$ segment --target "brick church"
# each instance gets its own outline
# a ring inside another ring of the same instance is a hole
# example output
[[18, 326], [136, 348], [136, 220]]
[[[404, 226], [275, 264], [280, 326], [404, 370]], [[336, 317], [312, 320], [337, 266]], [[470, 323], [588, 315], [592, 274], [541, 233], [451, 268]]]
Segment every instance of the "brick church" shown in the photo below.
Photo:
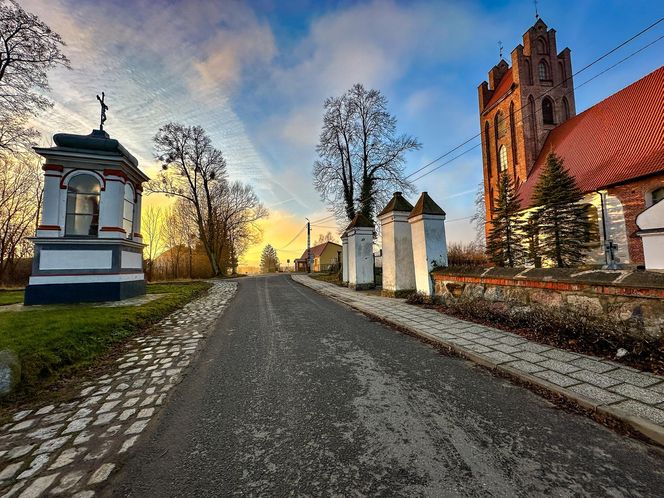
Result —
[[[524, 209], [532, 207], [532, 194], [549, 152], [553, 151], [563, 159], [566, 167], [575, 177], [584, 195], [585, 211], [594, 228], [587, 235], [590, 263], [605, 265], [610, 262], [609, 242], [620, 264], [631, 267], [644, 265], [643, 231], [637, 224], [636, 217], [664, 198], [664, 66], [579, 114], [576, 113], [570, 48], [557, 51], [555, 31], [539, 19], [523, 36], [523, 42], [511, 51], [511, 65], [503, 59], [488, 72], [488, 80], [478, 86], [480, 118], [482, 134], [483, 168], [487, 220], [491, 220], [498, 191], [498, 175], [505, 170], [513, 178]], [[664, 218], [660, 228], [664, 234]]]

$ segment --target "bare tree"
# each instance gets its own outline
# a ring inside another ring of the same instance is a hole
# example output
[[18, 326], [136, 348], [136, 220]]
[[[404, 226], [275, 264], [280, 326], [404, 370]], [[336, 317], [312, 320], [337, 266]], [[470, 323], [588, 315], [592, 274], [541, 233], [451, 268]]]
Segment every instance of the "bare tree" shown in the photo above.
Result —
[[377, 89], [366, 90], [362, 84], [356, 84], [341, 97], [327, 99], [324, 104], [325, 112], [319, 143], [316, 148], [319, 158], [314, 164], [314, 185], [321, 195], [322, 199], [328, 203], [339, 219], [352, 219], [358, 211], [372, 219], [377, 206], [386, 202], [395, 190], [413, 193], [414, 187], [404, 176], [405, 152], [418, 149], [422, 146], [414, 137], [396, 132], [396, 118], [387, 111], [387, 99]]
[[214, 213], [213, 190], [218, 183], [225, 181], [226, 171], [226, 162], [221, 151], [213, 147], [210, 138], [200, 126], [187, 126], [177, 123], [170, 123], [160, 128], [154, 139], [157, 159], [163, 162], [163, 169], [158, 178], [148, 183], [146, 188], [148, 192], [160, 193], [185, 200], [193, 210], [200, 238], [215, 276], [220, 275], [219, 259], [215, 242], [219, 236], [219, 227]]
[[57, 66], [71, 67], [68, 58], [61, 52], [61, 48], [65, 45], [60, 35], [54, 32], [35, 15], [27, 12], [14, 0], [0, 0], [0, 124], [0, 148], [11, 150], [32, 145], [38, 133], [27, 126], [29, 118], [52, 106], [51, 101], [43, 94], [49, 89], [47, 72]]
[[332, 232], [328, 231], [327, 234], [320, 234], [316, 243], [316, 245], [319, 245], [329, 241], [330, 242], [334, 242], [336, 238], [332, 233]]
[[38, 167], [42, 164], [34, 154], [25, 154], [19, 155], [0, 155], [0, 282], [7, 283], [18, 260], [31, 255], [31, 244], [26, 240], [28, 236], [33, 235], [37, 222], [43, 191], [43, 185]]
[[163, 235], [164, 211], [160, 208], [151, 206], [142, 211], [141, 230], [144, 237], [144, 242], [146, 245], [144, 253], [146, 269], [148, 280], [153, 280], [154, 276], [154, 268], [155, 260], [163, 250], [164, 244]]

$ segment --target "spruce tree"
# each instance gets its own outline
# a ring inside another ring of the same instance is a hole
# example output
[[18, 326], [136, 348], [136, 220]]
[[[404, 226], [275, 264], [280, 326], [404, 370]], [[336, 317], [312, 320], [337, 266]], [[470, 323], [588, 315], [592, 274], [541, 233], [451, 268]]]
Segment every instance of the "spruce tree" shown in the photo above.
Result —
[[279, 271], [280, 265], [279, 259], [276, 250], [269, 244], [264, 247], [261, 256], [260, 265], [261, 273], [269, 273]]
[[583, 194], [576, 183], [575, 179], [564, 166], [563, 160], [552, 151], [547, 157], [546, 164], [535, 187], [533, 198], [533, 204], [538, 207], [537, 216], [541, 255], [551, 261], [558, 267], [570, 267], [577, 266], [583, 263], [588, 249], [585, 241], [589, 228], [583, 205], [580, 204]]
[[492, 262], [499, 266], [515, 267], [523, 260], [523, 237], [522, 224], [519, 213], [521, 209], [519, 198], [516, 194], [514, 184], [506, 171], [503, 171], [500, 176], [498, 185], [499, 189], [498, 196], [495, 202], [494, 215], [491, 221], [491, 228], [487, 240], [487, 253]]

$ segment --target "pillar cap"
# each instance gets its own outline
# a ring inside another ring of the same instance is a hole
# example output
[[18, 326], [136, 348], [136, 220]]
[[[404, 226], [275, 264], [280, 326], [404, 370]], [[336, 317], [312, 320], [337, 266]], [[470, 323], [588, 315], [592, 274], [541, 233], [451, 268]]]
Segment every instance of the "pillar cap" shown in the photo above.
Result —
[[357, 213], [353, 219], [344, 232], [346, 233], [352, 229], [364, 227], [369, 228], [374, 228], [374, 224], [365, 216], [361, 213]]
[[393, 211], [408, 212], [412, 211], [413, 207], [407, 200], [403, 197], [402, 192], [394, 192], [392, 199], [388, 203], [385, 207], [377, 216], [379, 217]]
[[445, 216], [446, 214], [443, 209], [434, 202], [425, 190], [420, 196], [415, 206], [412, 210], [409, 216], [409, 219], [422, 215], [440, 215]]

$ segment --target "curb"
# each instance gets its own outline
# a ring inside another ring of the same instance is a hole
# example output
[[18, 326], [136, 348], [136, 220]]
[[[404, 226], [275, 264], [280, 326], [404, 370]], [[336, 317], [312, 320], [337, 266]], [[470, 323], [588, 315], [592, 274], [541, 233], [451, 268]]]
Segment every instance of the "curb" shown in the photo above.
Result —
[[[535, 376], [511, 367], [507, 364], [497, 363], [472, 351], [438, 337], [392, 321], [379, 315], [360, 309], [350, 300], [345, 300], [326, 292], [322, 292], [317, 289], [297, 280], [292, 279], [297, 283], [306, 287], [324, 296], [346, 305], [368, 316], [399, 330], [422, 339], [437, 346], [442, 347], [456, 355], [492, 371], [496, 372], [533, 390], [533, 387], [543, 389], [549, 393], [561, 398], [577, 407], [585, 414], [594, 420], [613, 429], [621, 429], [645, 441], [664, 447], [664, 427], [656, 424], [647, 419], [629, 414], [610, 405], [601, 404], [584, 396]], [[542, 395], [535, 390], [536, 394]]]

